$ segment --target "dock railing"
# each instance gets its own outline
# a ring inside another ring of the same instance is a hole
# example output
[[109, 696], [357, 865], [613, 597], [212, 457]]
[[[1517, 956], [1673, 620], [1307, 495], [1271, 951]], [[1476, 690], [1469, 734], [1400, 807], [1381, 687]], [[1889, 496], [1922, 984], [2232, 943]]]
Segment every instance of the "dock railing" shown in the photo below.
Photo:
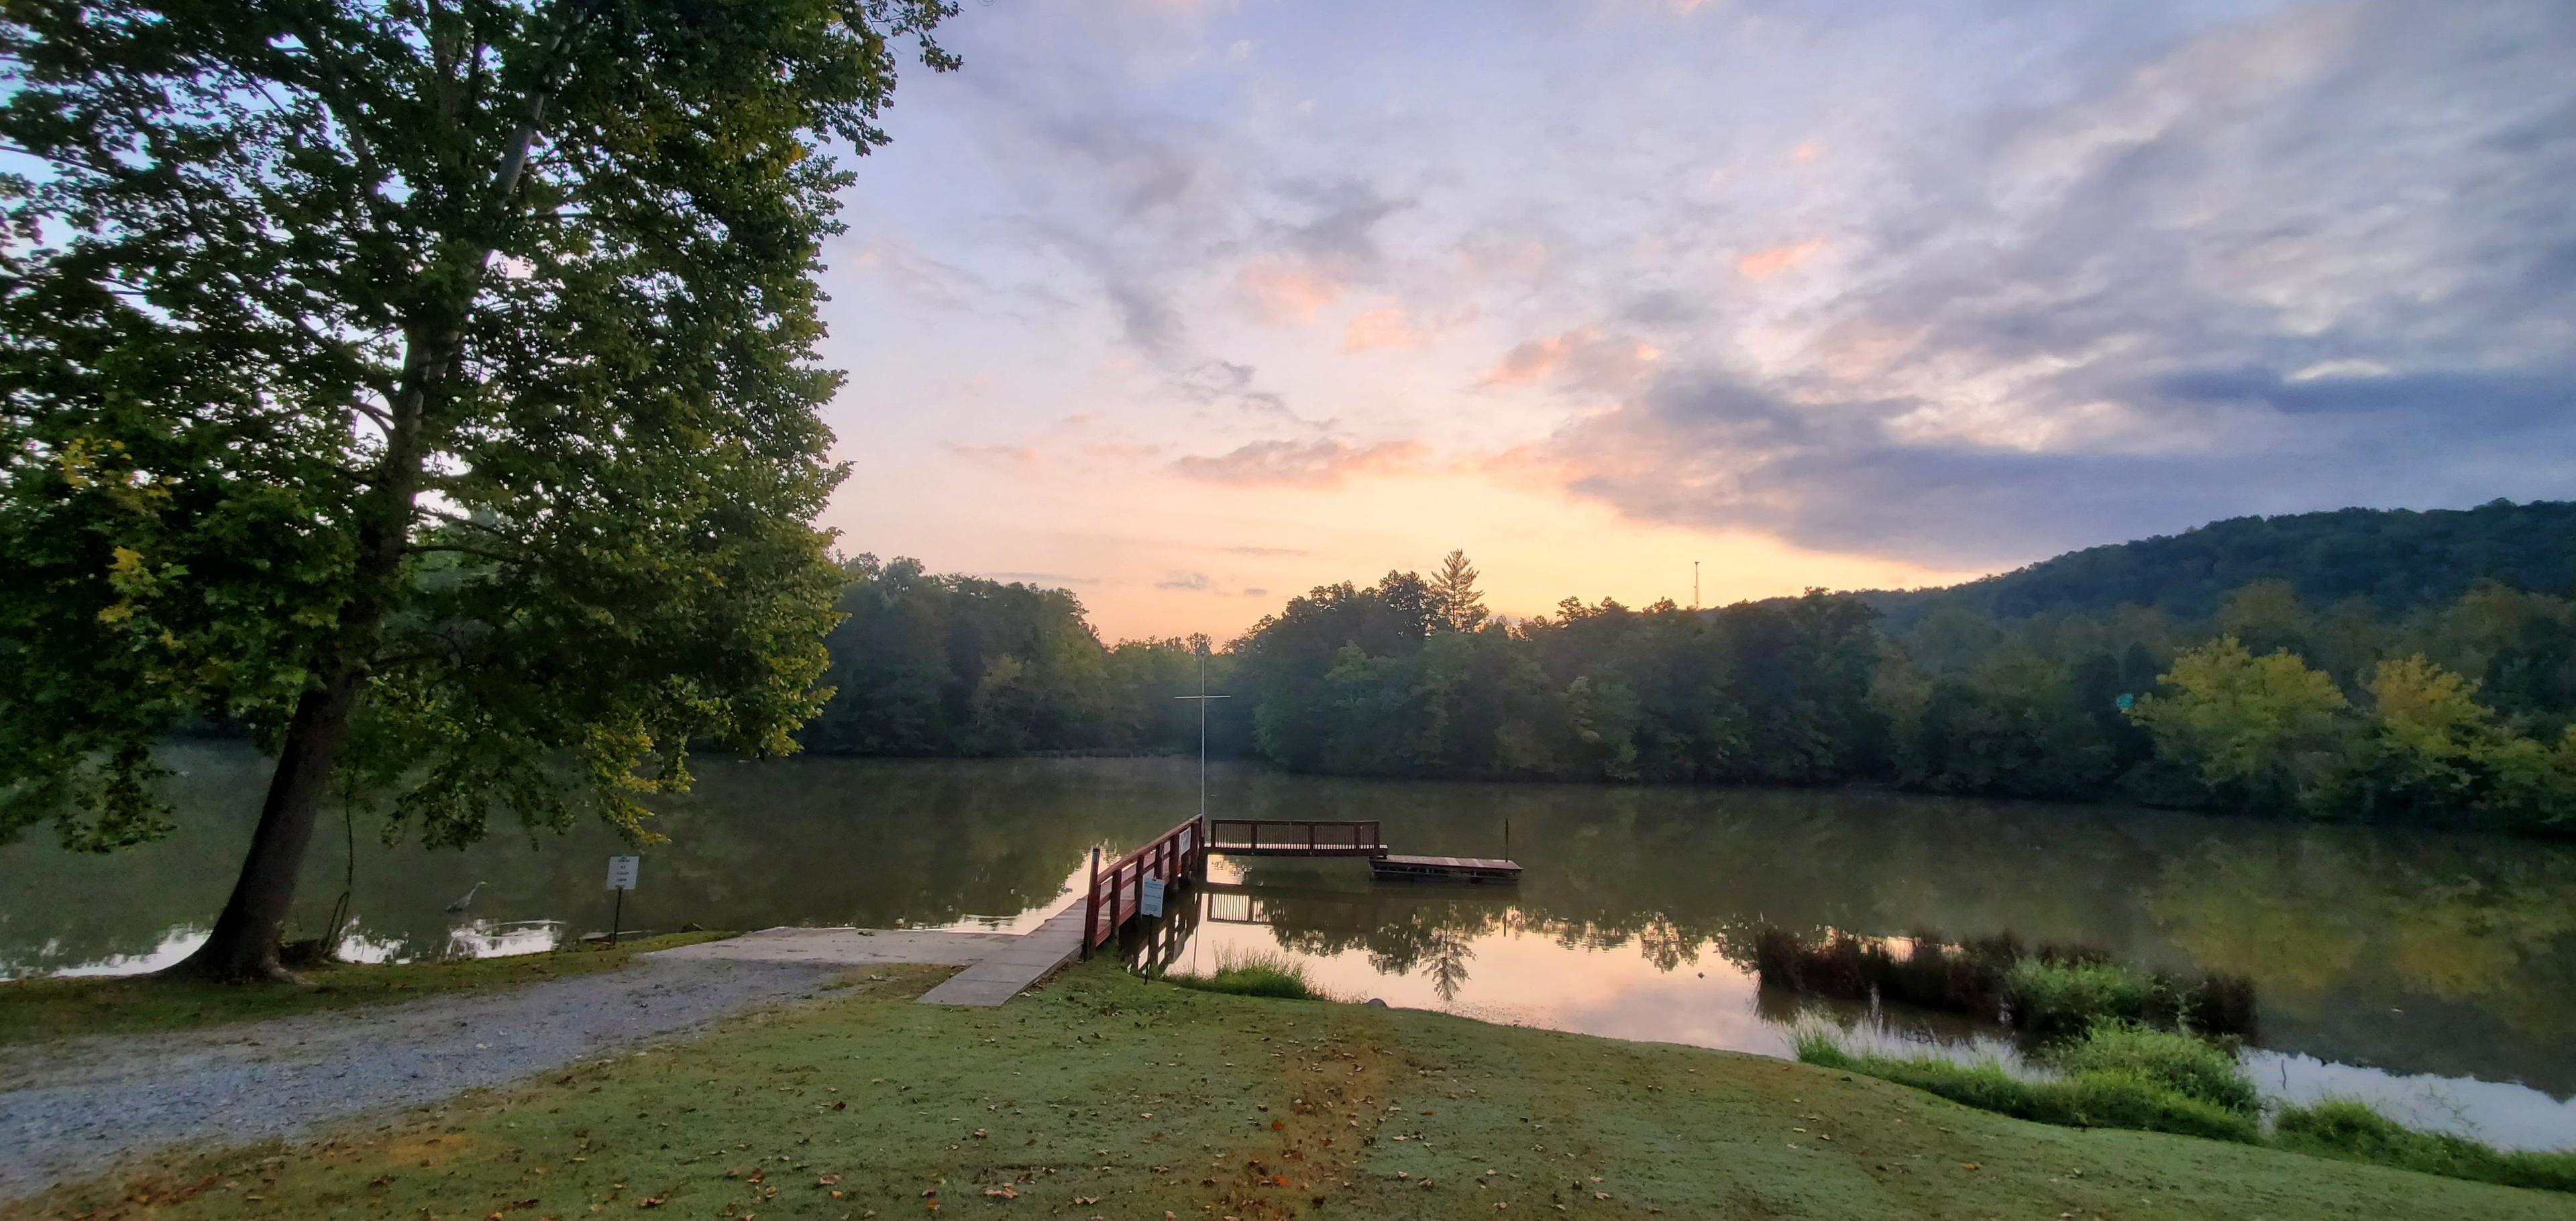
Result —
[[1340, 857], [1380, 857], [1388, 853], [1379, 821], [1210, 819], [1208, 823], [1208, 850], [1231, 855], [1256, 855]]
[[1142, 901], [1143, 881], [1149, 877], [1161, 879], [1166, 886], [1191, 876], [1204, 864], [1209, 841], [1197, 818], [1180, 823], [1147, 844], [1117, 859], [1103, 869], [1098, 848], [1093, 850], [1085, 907], [1085, 929], [1081, 947], [1086, 958], [1091, 948], [1115, 937], [1120, 927], [1137, 914]]

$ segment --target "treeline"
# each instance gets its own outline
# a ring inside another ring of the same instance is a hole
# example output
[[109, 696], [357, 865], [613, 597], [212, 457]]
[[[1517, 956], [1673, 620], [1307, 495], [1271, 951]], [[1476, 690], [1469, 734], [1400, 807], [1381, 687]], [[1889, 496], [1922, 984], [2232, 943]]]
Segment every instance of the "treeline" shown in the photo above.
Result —
[[2497, 500], [2474, 509], [2421, 511], [2358, 509], [2223, 520], [2177, 534], [2082, 549], [2004, 574], [1945, 588], [1862, 593], [1898, 629], [1909, 629], [1929, 614], [1948, 607], [2008, 619], [2049, 613], [2106, 612], [2124, 605], [2148, 606], [2191, 619], [2209, 617], [2233, 592], [2257, 581], [2282, 580], [2305, 602], [2322, 607], [2357, 600], [2384, 617], [2456, 599], [2481, 583], [2563, 593], [2576, 588], [2576, 502]]
[[[1554, 615], [1517, 621], [1487, 616], [1463, 555], [1430, 578], [1398, 571], [1365, 588], [1344, 582], [1296, 598], [1211, 659], [1211, 683], [1238, 696], [1212, 725], [1214, 746], [1300, 771], [1387, 776], [1635, 782], [1890, 783], [1930, 792], [2083, 800], [2572, 833], [2576, 818], [2576, 603], [2491, 583], [2396, 616], [2359, 597], [2315, 607], [2282, 580], [2254, 581], [2195, 618], [2139, 605], [2000, 620], [1951, 605], [1893, 632], [1862, 597], [1824, 593], [1704, 611], [1566, 599]], [[845, 623], [830, 638], [837, 697], [807, 733], [813, 748], [885, 754], [989, 754], [1071, 749], [1190, 749], [1196, 712], [1170, 697], [1195, 689], [1198, 645], [1174, 640], [1102, 646], [1068, 593], [924, 574], [916, 562], [851, 561]]]
[[2146, 607], [2001, 621], [1946, 608], [1904, 633], [1886, 633], [1860, 598], [1823, 593], [1706, 611], [1567, 602], [1550, 618], [1456, 629], [1436, 614], [1437, 594], [1419, 578], [1398, 572], [1370, 588], [1328, 587], [1297, 599], [1234, 646], [1234, 682], [1252, 697], [1259, 753], [1292, 769], [1393, 775], [1631, 781], [1892, 782], [1933, 792], [2147, 803], [2501, 828], [2576, 830], [2576, 609], [2567, 600], [2484, 584], [2443, 605], [2384, 620], [2358, 599], [2314, 609], [2278, 580], [2238, 589], [2209, 617], [2186, 621]]
[[1196, 712], [1170, 697], [1196, 688], [1199, 646], [1182, 640], [1130, 641], [1105, 649], [1070, 592], [963, 576], [930, 574], [913, 558], [886, 561], [864, 554], [841, 564], [846, 581], [836, 607], [845, 618], [825, 639], [831, 660], [824, 679], [837, 693], [801, 734], [806, 748], [827, 753], [904, 756], [986, 756], [1055, 751], [1143, 752], [1197, 748]]

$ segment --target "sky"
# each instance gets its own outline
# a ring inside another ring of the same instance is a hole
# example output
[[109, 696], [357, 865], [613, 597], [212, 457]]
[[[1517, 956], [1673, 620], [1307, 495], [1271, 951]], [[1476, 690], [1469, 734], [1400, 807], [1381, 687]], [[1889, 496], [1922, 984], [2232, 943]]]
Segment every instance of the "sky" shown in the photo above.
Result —
[[942, 34], [963, 70], [906, 73], [884, 123], [894, 143], [855, 162], [843, 233], [824, 250], [828, 361], [851, 375], [827, 414], [852, 473], [825, 516], [844, 549], [1072, 590], [1106, 639], [1237, 633], [1311, 586], [1434, 567], [1454, 547], [1473, 557], [1494, 611], [1543, 614], [1563, 598], [1691, 601], [1694, 561], [1706, 605], [1802, 590], [1935, 585], [2231, 516], [2362, 506], [2436, 508], [2576, 495], [2576, 8], [2568, 1], [2302, 4], [1616, 0], [1325, 3], [1258, 0], [971, 1]]

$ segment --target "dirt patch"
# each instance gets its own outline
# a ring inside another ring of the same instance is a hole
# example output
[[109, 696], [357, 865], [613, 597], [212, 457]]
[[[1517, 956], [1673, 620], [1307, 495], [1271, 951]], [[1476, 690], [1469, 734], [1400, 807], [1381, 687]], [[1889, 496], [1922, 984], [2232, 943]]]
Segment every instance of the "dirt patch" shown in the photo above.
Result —
[[1265, 1050], [1288, 1104], [1272, 1117], [1268, 1133], [1237, 1145], [1232, 1172], [1202, 1183], [1222, 1192], [1218, 1200], [1227, 1213], [1247, 1219], [1286, 1217], [1324, 1208], [1358, 1180], [1367, 1147], [1374, 1145], [1395, 1077], [1386, 1032], [1361, 1014], [1335, 1013], [1323, 1031], [1311, 1037], [1277, 1036]]

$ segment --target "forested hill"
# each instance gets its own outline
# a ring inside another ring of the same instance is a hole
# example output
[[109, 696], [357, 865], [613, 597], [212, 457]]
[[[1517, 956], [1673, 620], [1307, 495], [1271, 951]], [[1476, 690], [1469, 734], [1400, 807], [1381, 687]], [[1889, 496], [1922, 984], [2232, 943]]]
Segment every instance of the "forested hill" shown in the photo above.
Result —
[[2211, 615], [2231, 591], [2261, 580], [2286, 580], [2307, 605], [2323, 607], [2349, 598], [2365, 599], [2382, 616], [2452, 600], [2482, 579], [2553, 596], [2576, 593], [2576, 502], [2496, 502], [2473, 509], [2424, 511], [2354, 509], [2219, 521], [2183, 533], [2079, 550], [2002, 575], [1945, 588], [1908, 591], [1867, 591], [1859, 595], [1886, 613], [1891, 629], [1903, 630], [1937, 608], [1952, 607], [1986, 618], [2017, 619], [2044, 613], [2096, 612], [2131, 603], [2159, 608], [2179, 618]]

